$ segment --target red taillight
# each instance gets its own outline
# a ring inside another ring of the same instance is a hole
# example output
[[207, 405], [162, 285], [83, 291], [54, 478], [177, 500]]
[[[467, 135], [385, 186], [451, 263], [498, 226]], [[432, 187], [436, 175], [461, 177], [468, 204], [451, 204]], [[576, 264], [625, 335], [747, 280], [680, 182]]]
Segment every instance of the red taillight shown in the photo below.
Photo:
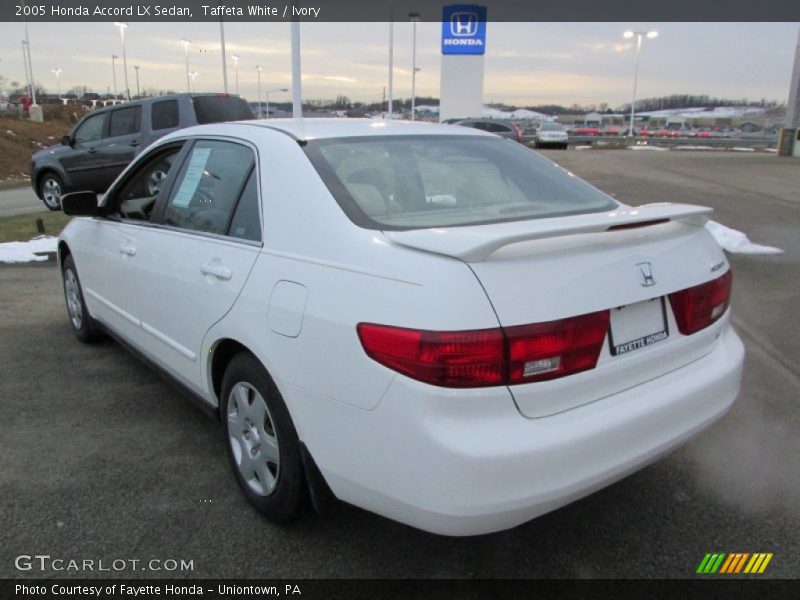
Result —
[[724, 275], [707, 283], [669, 294], [670, 303], [680, 332], [685, 335], [690, 335], [712, 324], [722, 316], [729, 305], [732, 282], [732, 271], [728, 270]]
[[513, 129], [515, 134], [515, 137], [516, 141], [521, 142], [523, 138], [522, 131], [516, 124], [512, 124]]
[[519, 384], [552, 379], [594, 368], [608, 328], [609, 312], [603, 311], [572, 318], [531, 325], [492, 329], [442, 332], [417, 330], [365, 323], [358, 324], [357, 331], [366, 354], [381, 364], [414, 379], [439, 386], [464, 388]]
[[504, 341], [501, 329], [442, 332], [425, 331], [362, 323], [357, 326], [358, 335], [367, 354], [379, 363], [414, 379], [445, 387], [473, 387], [502, 385], [504, 376]]
[[553, 379], [595, 368], [608, 329], [609, 321], [609, 310], [543, 323], [504, 328], [508, 345], [509, 367], [508, 384], [525, 383]]

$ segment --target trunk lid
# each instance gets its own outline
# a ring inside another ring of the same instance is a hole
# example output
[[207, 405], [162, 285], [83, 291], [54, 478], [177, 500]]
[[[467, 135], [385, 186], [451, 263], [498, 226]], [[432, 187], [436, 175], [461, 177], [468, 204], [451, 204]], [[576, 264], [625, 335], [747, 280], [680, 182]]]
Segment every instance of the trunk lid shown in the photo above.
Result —
[[[470, 227], [383, 233], [392, 241], [405, 246], [458, 258], [468, 263], [484, 289], [503, 327], [546, 322], [604, 310], [612, 310], [611, 325], [595, 369], [548, 381], [509, 386], [521, 413], [529, 417], [542, 417], [590, 402], [639, 384], [690, 363], [709, 352], [727, 317], [690, 337], [679, 334], [667, 294], [712, 280], [728, 270], [724, 254], [703, 226], [710, 208], [672, 204], [620, 208], [612, 212]], [[660, 320], [667, 335], [659, 334], [654, 341], [628, 350], [615, 346], [649, 327], [643, 319]]]

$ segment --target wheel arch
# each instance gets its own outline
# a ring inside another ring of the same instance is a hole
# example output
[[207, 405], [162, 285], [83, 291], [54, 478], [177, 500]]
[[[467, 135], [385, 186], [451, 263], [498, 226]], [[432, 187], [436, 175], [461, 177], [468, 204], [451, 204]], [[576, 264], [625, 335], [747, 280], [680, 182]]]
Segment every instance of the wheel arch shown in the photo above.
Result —
[[68, 245], [65, 240], [59, 240], [57, 248], [57, 259], [59, 268], [63, 270], [63, 264], [66, 257], [71, 255], [70, 249]]
[[[221, 385], [227, 367], [235, 356], [243, 351], [253, 356], [264, 368], [270, 378], [274, 379], [269, 370], [253, 351], [244, 344], [232, 338], [223, 338], [215, 342], [210, 352], [209, 375], [213, 393], [218, 402], [217, 417], [223, 419], [219, 409], [222, 405], [221, 398]], [[335, 501], [335, 497], [320, 471], [312, 455], [302, 439], [299, 439], [301, 456], [305, 480], [312, 506], [319, 513], [326, 512]], [[291, 414], [291, 409], [287, 407]]]

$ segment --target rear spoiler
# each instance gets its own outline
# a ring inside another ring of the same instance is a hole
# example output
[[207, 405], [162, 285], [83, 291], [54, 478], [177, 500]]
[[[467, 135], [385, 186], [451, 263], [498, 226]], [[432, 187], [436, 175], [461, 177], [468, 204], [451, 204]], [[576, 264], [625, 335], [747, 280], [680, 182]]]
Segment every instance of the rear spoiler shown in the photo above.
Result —
[[490, 224], [486, 225], [411, 230], [405, 231], [382, 231], [383, 235], [396, 244], [433, 253], [449, 256], [468, 262], [481, 262], [500, 248], [515, 243], [570, 235], [596, 233], [660, 224], [671, 220], [698, 226], [704, 226], [713, 208], [685, 204], [657, 203], [637, 207], [621, 206], [613, 211], [554, 218]]

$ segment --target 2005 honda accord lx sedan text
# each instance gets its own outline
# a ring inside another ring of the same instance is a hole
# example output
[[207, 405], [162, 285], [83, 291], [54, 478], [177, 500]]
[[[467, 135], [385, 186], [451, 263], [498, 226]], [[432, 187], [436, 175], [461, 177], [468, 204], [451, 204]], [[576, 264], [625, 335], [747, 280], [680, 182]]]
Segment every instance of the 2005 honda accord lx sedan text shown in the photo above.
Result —
[[[200, 126], [175, 132], [158, 141], [124, 171], [99, 202], [93, 192], [65, 195], [63, 209], [75, 217], [61, 234], [58, 253], [70, 321], [80, 341], [108, 332], [184, 386], [221, 418], [233, 473], [246, 498], [268, 518], [280, 522], [296, 515], [310, 498], [315, 507], [333, 497], [425, 530], [450, 535], [478, 534], [510, 528], [608, 485], [672, 450], [725, 414], [739, 392], [744, 349], [730, 322], [731, 268], [704, 225], [710, 209], [683, 204], [623, 205], [527, 148], [484, 132], [440, 125], [356, 120], [270, 120]], [[167, 174], [154, 196], [148, 182], [154, 170]]]

